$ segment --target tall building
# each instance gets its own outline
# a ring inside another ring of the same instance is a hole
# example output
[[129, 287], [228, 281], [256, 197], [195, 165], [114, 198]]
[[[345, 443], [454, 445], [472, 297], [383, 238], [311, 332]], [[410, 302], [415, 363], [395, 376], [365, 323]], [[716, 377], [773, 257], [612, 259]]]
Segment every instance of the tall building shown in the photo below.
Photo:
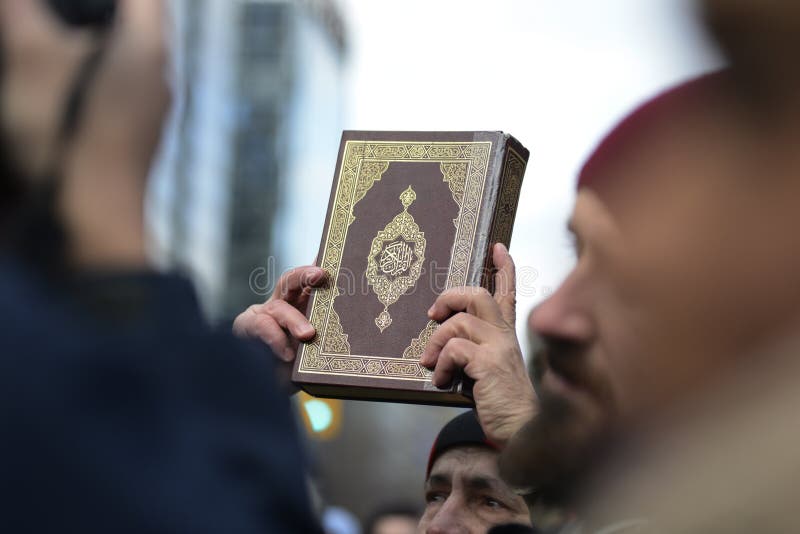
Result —
[[[149, 202], [149, 222], [153, 236], [153, 255], [162, 265], [181, 268], [192, 276], [210, 318], [228, 320], [253, 303], [263, 301], [283, 269], [313, 262], [319, 246], [344, 118], [344, 84], [347, 47], [342, 20], [331, 0], [174, 0], [178, 104], [152, 184]], [[324, 501], [350, 509], [363, 519], [387, 501], [419, 503], [426, 455], [436, 433], [452, 414], [453, 410], [348, 401], [344, 404], [339, 435], [329, 441], [309, 439], [315, 479]]]
[[160, 263], [186, 271], [193, 277], [210, 318], [229, 320], [249, 304], [263, 300], [280, 272], [289, 265], [312, 262], [324, 216], [327, 195], [307, 194], [328, 187], [343, 121], [343, 79], [346, 44], [343, 20], [331, 0], [177, 0], [174, 4], [178, 99], [181, 109], [177, 110], [154, 182], [149, 205], [154, 254]]

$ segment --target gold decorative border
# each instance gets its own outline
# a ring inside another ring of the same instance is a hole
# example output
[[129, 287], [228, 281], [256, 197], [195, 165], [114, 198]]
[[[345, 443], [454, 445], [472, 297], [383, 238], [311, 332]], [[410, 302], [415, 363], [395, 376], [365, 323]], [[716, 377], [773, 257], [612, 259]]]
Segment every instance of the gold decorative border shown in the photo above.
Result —
[[403, 359], [419, 359], [424, 351], [424, 349], [431, 337], [438, 327], [438, 323], [434, 321], [429, 321], [418, 337], [414, 339], [411, 343], [405, 350], [403, 354]]
[[[451, 191], [454, 200], [458, 206], [462, 205], [468, 171], [468, 164], [461, 162], [441, 162], [440, 169], [443, 175], [444, 180], [448, 185]], [[454, 219], [453, 222], [456, 228], [458, 228], [458, 219]]]
[[[438, 162], [460, 209], [456, 225], [456, 235], [446, 284], [447, 288], [465, 285], [467, 278], [492, 146], [492, 142], [419, 142], [357, 141], [346, 141], [334, 197], [334, 202], [322, 254], [321, 267], [327, 271], [333, 281], [338, 280], [348, 228], [355, 220], [353, 209], [387, 170], [391, 162]], [[340, 350], [345, 346], [349, 349], [337, 315], [332, 306], [338, 293], [334, 283], [328, 288], [317, 290], [312, 297], [310, 321], [318, 333], [314, 341], [300, 346], [298, 370], [303, 373], [346, 376], [370, 376], [385, 379], [428, 381], [432, 374], [413, 359], [433, 330], [429, 324], [404, 352], [404, 358], [390, 358], [329, 352], [323, 349], [335, 346]], [[445, 171], [453, 163], [466, 164], [467, 171], [462, 190], [460, 180], [452, 180]], [[333, 336], [338, 342], [328, 343], [328, 336]]]
[[[324, 340], [323, 352], [329, 354], [337, 354], [350, 355], [351, 349], [348, 339], [348, 335], [343, 330], [338, 314], [332, 305], [330, 311], [330, 319]], [[332, 287], [333, 294], [332, 301], [339, 295], [338, 287]]]
[[492, 229], [490, 233], [490, 243], [500, 242], [508, 246], [510, 242], [516, 213], [520, 196], [521, 188], [527, 164], [526, 160], [513, 148], [509, 147], [500, 185], [496, 213]]
[[[498, 198], [491, 229], [489, 234], [490, 238], [489, 244], [502, 243], [509, 247], [512, 235], [514, 222], [520, 197], [521, 188], [527, 165], [527, 160], [520, 155], [516, 150], [509, 146], [504, 163], [499, 186]], [[482, 278], [482, 286], [487, 288], [490, 292], [494, 293], [494, 272], [491, 254], [487, 256]]]

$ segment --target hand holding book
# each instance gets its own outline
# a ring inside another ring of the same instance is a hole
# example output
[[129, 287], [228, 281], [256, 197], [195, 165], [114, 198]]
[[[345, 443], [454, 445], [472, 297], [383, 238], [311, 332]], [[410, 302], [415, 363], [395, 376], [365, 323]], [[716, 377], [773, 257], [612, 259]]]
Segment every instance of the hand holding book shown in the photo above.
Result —
[[499, 445], [504, 445], [513, 434], [534, 416], [537, 404], [536, 395], [526, 369], [515, 330], [516, 300], [515, 265], [506, 247], [497, 243], [493, 249], [493, 262], [496, 269], [494, 296], [482, 287], [461, 287], [451, 289], [440, 295], [429, 311], [429, 318], [442, 324], [431, 337], [419, 362], [434, 371], [433, 384], [444, 389], [453, 379], [457, 371], [462, 370], [474, 383], [472, 391], [480, 422], [488, 438]]
[[292, 381], [314, 396], [465, 406], [473, 405], [471, 381], [458, 372], [445, 390], [432, 383], [432, 373], [419, 363], [425, 346], [440, 325], [425, 313], [443, 292], [457, 287], [480, 286], [493, 293], [492, 244], [509, 244], [529, 151], [510, 135], [499, 132], [344, 132], [331, 191], [328, 211], [319, 250], [320, 267], [330, 274], [330, 285], [313, 291], [306, 314], [317, 335], [299, 346]]
[[[251, 306], [237, 317], [233, 325], [233, 331], [239, 337], [259, 340], [269, 347], [278, 358], [291, 365], [295, 359], [299, 343], [312, 340], [317, 333], [305, 315], [311, 290], [324, 285], [327, 279], [323, 270], [314, 266], [305, 266], [293, 269], [280, 277], [270, 298], [264, 303]], [[292, 368], [287, 367], [286, 372], [287, 382]]]

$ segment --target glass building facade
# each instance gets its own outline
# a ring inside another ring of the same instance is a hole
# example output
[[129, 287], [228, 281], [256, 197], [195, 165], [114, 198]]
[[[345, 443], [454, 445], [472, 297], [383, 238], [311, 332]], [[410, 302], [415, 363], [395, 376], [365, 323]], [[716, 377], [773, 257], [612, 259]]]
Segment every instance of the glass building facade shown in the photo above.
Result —
[[178, 106], [154, 180], [148, 208], [154, 255], [160, 264], [178, 268], [192, 275], [210, 318], [228, 321], [250, 304], [262, 301], [284, 268], [313, 261], [328, 197], [318, 193], [322, 184], [329, 184], [343, 121], [343, 85], [346, 48], [342, 19], [332, 3], [323, 1], [183, 0], [174, 4]]
[[[313, 262], [318, 250], [342, 130], [346, 124], [345, 95], [348, 50], [342, 18], [331, 2], [304, 0], [177, 0], [174, 4], [177, 106], [152, 183], [148, 208], [154, 258], [165, 267], [181, 269], [192, 277], [210, 318], [225, 323], [250, 305], [267, 299], [276, 280], [286, 268]], [[363, 520], [384, 503], [421, 503], [425, 461], [435, 433], [453, 415], [453, 410], [379, 403], [343, 402], [337, 434], [326, 440], [310, 431], [308, 443], [314, 482], [324, 503], [346, 507]]]

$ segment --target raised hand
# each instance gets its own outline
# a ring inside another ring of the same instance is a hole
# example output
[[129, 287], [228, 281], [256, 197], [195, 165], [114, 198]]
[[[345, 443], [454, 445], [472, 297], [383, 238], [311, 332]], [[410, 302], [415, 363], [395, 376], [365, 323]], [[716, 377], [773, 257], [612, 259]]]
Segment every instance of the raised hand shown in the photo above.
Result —
[[438, 387], [447, 387], [458, 369], [475, 381], [473, 392], [479, 419], [488, 439], [499, 445], [505, 444], [537, 411], [537, 399], [527, 372], [515, 330], [516, 306], [515, 265], [505, 246], [497, 243], [493, 250], [493, 259], [497, 272], [495, 276], [495, 294], [491, 295], [486, 289], [474, 287], [453, 288], [441, 294], [429, 311], [430, 319], [443, 322], [432, 336], [421, 358], [421, 365], [434, 369], [433, 383]]
[[306, 319], [305, 314], [312, 288], [322, 287], [327, 281], [325, 270], [312, 266], [294, 268], [280, 278], [272, 295], [265, 303], [251, 306], [237, 317], [233, 326], [234, 333], [240, 337], [257, 339], [268, 345], [278, 358], [286, 362], [294, 362], [299, 342], [312, 340], [316, 333], [310, 322]]

